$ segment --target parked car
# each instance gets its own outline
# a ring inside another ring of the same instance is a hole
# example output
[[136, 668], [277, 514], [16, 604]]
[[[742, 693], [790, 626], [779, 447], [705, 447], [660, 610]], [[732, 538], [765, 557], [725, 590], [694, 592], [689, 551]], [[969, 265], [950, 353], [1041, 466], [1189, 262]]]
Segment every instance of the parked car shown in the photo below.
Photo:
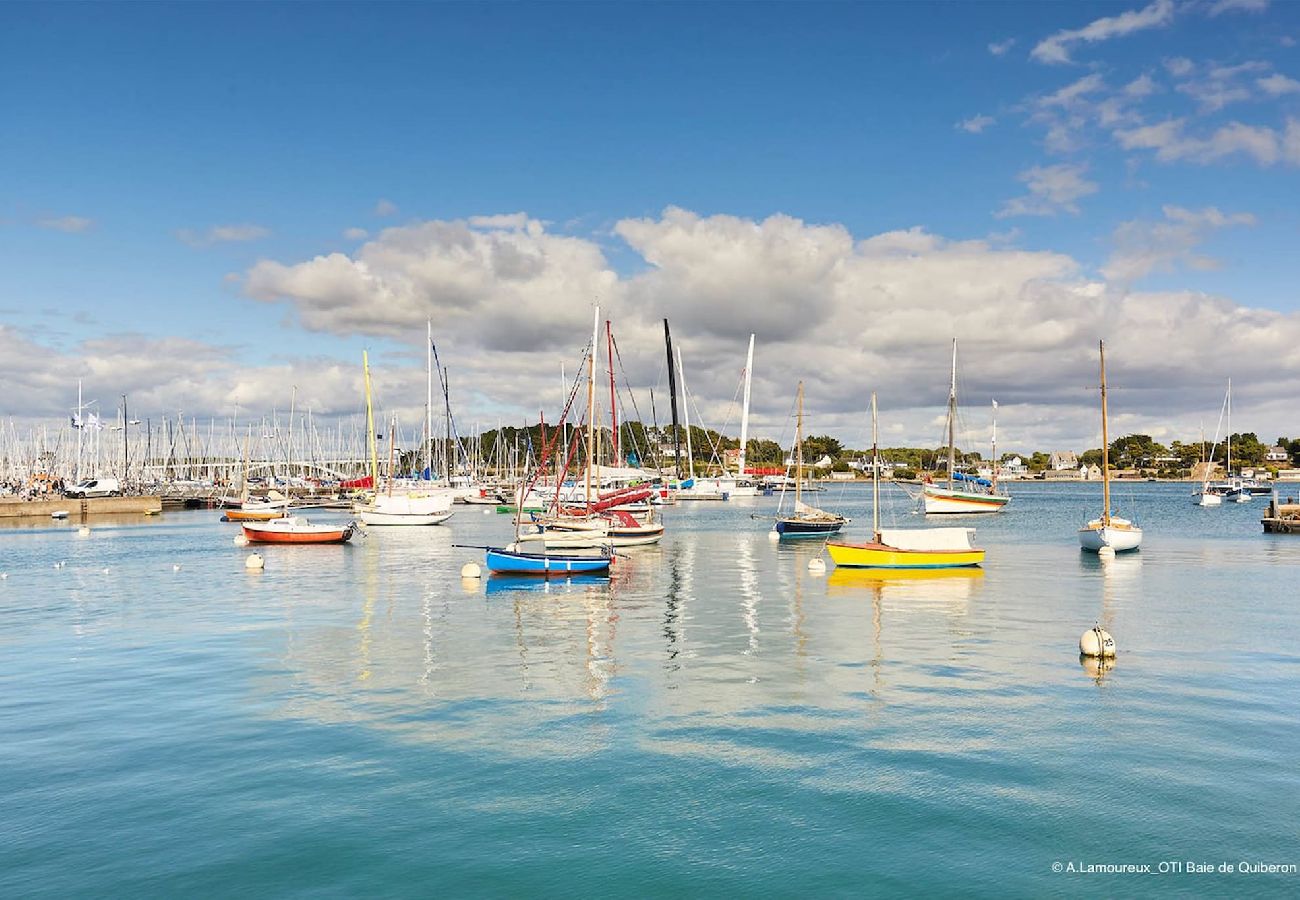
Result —
[[66, 489], [64, 493], [66, 497], [79, 499], [100, 497], [121, 496], [122, 492], [119, 481], [114, 478], [101, 478], [87, 480]]

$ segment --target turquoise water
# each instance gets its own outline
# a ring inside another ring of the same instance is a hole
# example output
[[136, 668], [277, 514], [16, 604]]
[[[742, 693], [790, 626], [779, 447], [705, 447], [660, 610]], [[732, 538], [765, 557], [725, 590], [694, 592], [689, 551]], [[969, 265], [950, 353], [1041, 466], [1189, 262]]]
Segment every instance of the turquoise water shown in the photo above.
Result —
[[[371, 532], [348, 547], [265, 548], [266, 571], [246, 573], [233, 527], [202, 511], [96, 526], [89, 536], [45, 522], [0, 530], [0, 846], [0, 894], [7, 896], [347, 895], [398, 896], [949, 894], [1295, 894], [1300, 875], [1260, 873], [1054, 874], [1052, 864], [1299, 863], [1300, 538], [1261, 534], [1262, 499], [1209, 511], [1191, 506], [1186, 485], [1124, 485], [1116, 496], [1147, 528], [1143, 551], [1104, 564], [1079, 552], [1074, 530], [1100, 506], [1096, 485], [1018, 485], [1004, 515], [969, 518], [989, 556], [983, 573], [910, 580], [807, 570], [818, 544], [775, 545], [764, 534], [773, 499], [683, 505], [666, 511], [669, 533], [659, 547], [627, 549], [610, 582], [460, 581], [459, 566], [481, 555], [451, 545], [505, 541], [508, 518], [461, 507], [446, 527]], [[1117, 637], [1119, 662], [1097, 679], [1077, 659], [1078, 635], [1099, 620]], [[858, 486], [817, 495], [818, 503], [854, 516], [848, 536], [863, 536], [869, 493]], [[898, 501], [887, 505], [886, 522], [922, 524]]]

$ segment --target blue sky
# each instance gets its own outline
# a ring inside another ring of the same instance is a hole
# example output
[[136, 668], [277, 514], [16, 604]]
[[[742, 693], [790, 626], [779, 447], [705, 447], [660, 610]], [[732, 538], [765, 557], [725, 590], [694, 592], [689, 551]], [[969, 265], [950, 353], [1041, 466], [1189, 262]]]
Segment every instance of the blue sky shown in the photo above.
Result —
[[[1141, 293], [1191, 292], [1250, 310], [1296, 313], [1300, 173], [1300, 108], [1300, 4], [1154, 0], [1148, 3], [775, 4], [8, 4], [0, 8], [0, 324], [68, 368], [84, 364], [87, 339], [133, 334], [160, 341], [179, 337], [219, 348], [229, 368], [353, 360], [362, 346], [417, 352], [398, 318], [376, 329], [342, 327], [323, 317], [320, 294], [299, 295], [281, 279], [249, 279], [260, 260], [296, 267], [333, 253], [358, 261], [366, 245], [383, 252], [383, 231], [521, 212], [551, 235], [590, 243], [618, 278], [620, 296], [656, 297], [637, 277], [672, 265], [654, 254], [681, 249], [668, 237], [658, 251], [628, 244], [619, 222], [662, 219], [668, 208], [758, 224], [776, 215], [843, 230], [856, 241], [916, 228], [945, 242], [980, 241], [997, 250], [1066, 257], [1075, 268], [1048, 279], [1100, 283], [1119, 303], [1142, 304]], [[510, 409], [527, 401], [482, 387], [486, 407]], [[555, 316], [575, 319], [598, 298], [577, 295]], [[384, 321], [384, 300], [347, 293], [346, 303], [366, 303]], [[419, 297], [437, 323], [441, 297], [431, 289]], [[725, 368], [717, 373], [718, 403], [732, 396]], [[811, 301], [782, 293], [794, 316]], [[415, 251], [443, 261], [442, 244]], [[720, 275], [686, 280], [716, 286]], [[391, 284], [411, 272], [385, 272]], [[297, 324], [315, 308], [313, 327]]]

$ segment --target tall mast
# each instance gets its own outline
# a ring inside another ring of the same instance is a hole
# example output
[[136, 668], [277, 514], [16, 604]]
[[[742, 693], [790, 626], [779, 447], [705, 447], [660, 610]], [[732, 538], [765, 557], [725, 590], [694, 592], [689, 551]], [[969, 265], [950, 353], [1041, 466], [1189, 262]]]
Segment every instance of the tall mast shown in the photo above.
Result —
[[293, 384], [291, 394], [291, 406], [288, 423], [286, 449], [286, 480], [292, 479], [293, 434], [293, 424], [296, 408], [296, 385]]
[[803, 382], [799, 380], [797, 391], [796, 466], [795, 507], [795, 514], [798, 515], [800, 508], [803, 465], [802, 442], [802, 418], [803, 396]]
[[742, 479], [745, 474], [747, 450], [748, 420], [751, 392], [752, 367], [755, 335], [751, 334], [749, 342], [744, 377], [744, 383], [740, 441], [740, 445], [738, 457], [738, 477]]
[[425, 447], [425, 468], [427, 472], [427, 477], [432, 481], [432, 377], [433, 357], [432, 353], [433, 345], [431, 326], [431, 320], [426, 320], [427, 339], [426, 354], [426, 384]]
[[613, 340], [610, 320], [606, 320], [609, 383], [610, 387], [610, 399], [613, 465], [621, 465], [620, 456], [620, 446], [617, 415], [617, 402], [614, 373]]
[[996, 493], [999, 465], [999, 460], [996, 451], [997, 444], [996, 439], [996, 418], [998, 406], [997, 401], [993, 399], [992, 403], [993, 417], [992, 423], [991, 446], [992, 463], [991, 490]]
[[955, 337], [952, 343], [952, 362], [950, 388], [950, 393], [948, 403], [948, 487], [950, 491], [954, 488], [955, 452], [955, 421], [956, 399], [956, 367], [957, 345]]
[[77, 412], [74, 418], [74, 426], [77, 432], [77, 440], [76, 459], [74, 467], [74, 482], [80, 484], [82, 480], [81, 475], [82, 445], [84, 426], [84, 413], [82, 391], [82, 380], [78, 379], [78, 397]]
[[1099, 341], [1101, 387], [1100, 388], [1102, 417], [1103, 459], [1103, 507], [1102, 526], [1109, 527], [1111, 518], [1108, 427], [1107, 394], [1104, 354], [1104, 341]]
[[1225, 478], [1232, 478], [1231, 449], [1231, 381], [1229, 377], [1227, 389], [1227, 399], [1226, 403], [1227, 413], [1226, 463]]
[[446, 366], [441, 368], [442, 384], [444, 396], [444, 405], [446, 420], [446, 439], [444, 448], [446, 457], [446, 464], [448, 487], [452, 485], [453, 465], [454, 458], [452, 447], [453, 432], [449, 398], [449, 372]]
[[689, 402], [681, 359], [680, 347], [676, 349], [677, 357], [678, 380], [681, 388], [683, 419], [686, 435], [686, 439], [688, 470], [688, 477], [694, 480], [693, 455], [691, 440], [689, 413]]
[[586, 453], [587, 459], [585, 489], [586, 506], [590, 511], [592, 500], [592, 472], [594, 464], [595, 428], [594, 404], [595, 396], [595, 361], [598, 337], [599, 315], [599, 307], [594, 311], [593, 326], [593, 333], [588, 362], [588, 428]]
[[370, 459], [371, 489], [378, 493], [378, 476], [377, 453], [371, 392], [371, 382], [368, 364], [368, 352], [363, 350], [363, 364], [365, 391], [367, 423], [368, 446]]
[[127, 394], [122, 395], [122, 408], [123, 416], [122, 420], [123, 438], [123, 459], [122, 482], [124, 488], [128, 480], [129, 470], [129, 462], [128, 439], [129, 432], [127, 412]]
[[879, 476], [880, 464], [878, 446], [877, 404], [876, 393], [872, 392], [872, 444], [873, 494], [872, 500], [873, 518], [873, 540], [878, 544], [881, 540], [879, 520], [880, 520], [880, 505]]
[[389, 428], [390, 450], [388, 466], [388, 474], [387, 493], [391, 497], [393, 488], [395, 457], [395, 438], [396, 416], [390, 418]]
[[676, 476], [679, 482], [682, 478], [681, 455], [681, 437], [678, 425], [678, 411], [674, 355], [669, 327], [668, 318], [663, 320], [666, 346], [667, 364], [672, 421], [675, 446], [675, 458]]

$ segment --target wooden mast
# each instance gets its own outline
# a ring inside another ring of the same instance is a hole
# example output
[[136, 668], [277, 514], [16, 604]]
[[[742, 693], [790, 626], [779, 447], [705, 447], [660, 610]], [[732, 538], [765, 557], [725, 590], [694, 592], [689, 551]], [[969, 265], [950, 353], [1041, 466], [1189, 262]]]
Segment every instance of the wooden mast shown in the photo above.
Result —
[[797, 420], [796, 443], [796, 476], [795, 499], [795, 516], [800, 514], [803, 465], [802, 442], [802, 418], [803, 396], [803, 382], [799, 380], [797, 391]]
[[880, 466], [878, 446], [877, 405], [876, 393], [872, 392], [872, 441], [873, 495], [872, 499], [873, 521], [873, 540], [876, 544], [881, 542], [880, 526], [879, 522], [880, 514], [879, 472]]
[[1107, 393], [1104, 352], [1104, 341], [1099, 341], [1100, 367], [1100, 374], [1101, 382], [1100, 386], [1102, 418], [1103, 458], [1103, 504], [1102, 527], [1109, 527], [1111, 519], [1108, 427]]

